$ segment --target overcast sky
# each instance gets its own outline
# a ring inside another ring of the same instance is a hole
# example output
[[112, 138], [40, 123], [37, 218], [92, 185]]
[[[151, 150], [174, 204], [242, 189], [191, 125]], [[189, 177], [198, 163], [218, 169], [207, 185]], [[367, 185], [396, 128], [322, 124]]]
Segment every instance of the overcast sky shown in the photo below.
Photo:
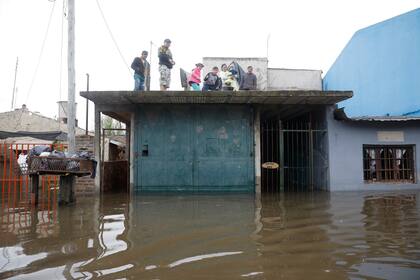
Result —
[[[174, 80], [172, 89], [180, 89], [178, 66], [189, 70], [205, 56], [265, 57], [267, 52], [266, 43], [269, 35], [269, 67], [319, 69], [326, 72], [354, 33], [359, 29], [419, 7], [420, 0], [254, 0], [176, 0], [143, 1], [135, 0], [98, 0], [124, 58], [120, 56], [104, 24], [96, 0], [76, 0], [76, 100], [79, 104], [78, 113], [79, 122], [84, 128], [85, 100], [79, 97], [79, 91], [86, 88], [86, 72], [91, 76], [90, 90], [131, 90], [133, 86], [132, 75], [126, 65], [144, 49], [149, 50], [151, 40], [155, 43], [152, 50], [152, 89], [158, 89], [157, 48], [166, 37], [172, 40], [172, 51], [177, 65], [173, 72]], [[57, 115], [56, 101], [67, 98], [66, 43], [67, 26], [64, 18], [63, 50], [61, 49], [63, 0], [0, 0], [0, 111], [10, 111], [16, 58], [19, 57], [19, 68], [17, 78], [17, 107], [26, 102], [30, 110], [52, 117]], [[54, 6], [49, 32], [37, 72], [38, 60], [49, 17]], [[62, 56], [62, 76], [60, 93], [60, 64]]]

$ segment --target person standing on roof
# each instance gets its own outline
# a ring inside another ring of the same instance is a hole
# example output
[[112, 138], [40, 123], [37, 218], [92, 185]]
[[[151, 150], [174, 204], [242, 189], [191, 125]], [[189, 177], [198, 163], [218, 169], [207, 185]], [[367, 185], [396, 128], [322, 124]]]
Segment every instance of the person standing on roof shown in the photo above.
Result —
[[189, 82], [188, 82], [193, 91], [200, 91], [201, 75], [201, 71], [204, 66], [202, 63], [197, 63], [196, 66], [196, 68], [192, 70], [191, 76], [189, 78]]
[[253, 68], [252, 66], [248, 66], [247, 69], [248, 70], [246, 74], [242, 77], [240, 86], [240, 90], [256, 90], [257, 88], [257, 80], [256, 76], [253, 72]]
[[134, 91], [144, 91], [144, 87], [146, 76], [147, 78], [150, 72], [150, 65], [147, 61], [148, 52], [146, 51], [142, 51], [141, 56], [134, 59], [131, 65], [131, 68], [135, 71], [134, 74], [134, 80], [135, 82]]
[[175, 62], [173, 61], [172, 54], [169, 48], [171, 44], [171, 40], [169, 39], [165, 39], [163, 45], [159, 48], [158, 53], [159, 61], [160, 83], [160, 89], [163, 91], [167, 90], [170, 86], [171, 78], [171, 70]]

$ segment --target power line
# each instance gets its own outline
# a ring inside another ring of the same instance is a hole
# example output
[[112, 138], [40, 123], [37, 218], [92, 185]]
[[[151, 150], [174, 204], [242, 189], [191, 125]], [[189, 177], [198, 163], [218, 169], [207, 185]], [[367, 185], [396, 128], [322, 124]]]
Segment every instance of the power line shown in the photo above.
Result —
[[67, 0], [63, 0], [62, 10], [61, 21], [61, 29], [60, 48], [60, 62], [59, 81], [59, 101], [63, 100], [62, 99], [62, 76], [63, 58], [63, 46], [64, 30], [63, 32], [64, 26], [64, 19], [66, 15], [66, 10], [65, 1]]
[[114, 36], [106, 19], [102, 9], [100, 5], [98, 0], [96, 0], [97, 5], [102, 17], [107, 29], [114, 44], [120, 56], [127, 68], [129, 72], [129, 73], [131, 77], [131, 69], [125, 59], [120, 49]]
[[[26, 95], [25, 102], [26, 104], [27, 102], [30, 94], [35, 80], [37, 75], [42, 56], [45, 46], [46, 40], [48, 36], [50, 26], [56, 2], [54, 1], [50, 12], [46, 30], [44, 36], [42, 43], [40, 52], [38, 58], [36, 67], [31, 82], [30, 86]], [[21, 111], [18, 121], [16, 122], [15, 129], [21, 124], [22, 118], [24, 111], [22, 108]]]
[[45, 44], [48, 36], [49, 30], [51, 23], [52, 18], [56, 2], [54, 1], [50, 12], [47, 26], [44, 37], [42, 42], [41, 49], [39, 54], [38, 59], [33, 77], [32, 78], [30, 86], [26, 95], [25, 103], [27, 103], [28, 99], [32, 89], [34, 82], [36, 78], [39, 67], [44, 49], [45, 48]]

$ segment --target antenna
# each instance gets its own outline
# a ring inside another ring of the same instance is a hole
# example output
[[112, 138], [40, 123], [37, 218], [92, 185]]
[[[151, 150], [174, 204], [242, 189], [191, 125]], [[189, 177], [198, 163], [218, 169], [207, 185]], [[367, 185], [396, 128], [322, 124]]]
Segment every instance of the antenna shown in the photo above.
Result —
[[15, 70], [14, 80], [12, 96], [11, 106], [11, 110], [13, 110], [15, 106], [16, 98], [15, 93], [16, 95], [16, 83], [18, 67], [18, 58], [17, 56]]
[[271, 35], [271, 34], [270, 32], [267, 36], [266, 45], [266, 52], [267, 62], [269, 59], [269, 43]]
[[152, 60], [152, 55], [153, 45], [154, 45], [153, 41], [150, 41], [150, 45], [149, 60], [149, 67], [148, 72], [147, 70], [148, 76], [146, 82], [147, 91], [150, 91], [151, 87], [151, 76]]

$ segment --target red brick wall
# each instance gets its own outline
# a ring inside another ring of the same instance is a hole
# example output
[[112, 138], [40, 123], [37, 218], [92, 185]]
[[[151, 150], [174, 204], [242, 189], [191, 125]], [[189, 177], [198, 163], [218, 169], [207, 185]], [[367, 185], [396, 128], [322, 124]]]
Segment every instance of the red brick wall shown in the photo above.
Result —
[[[80, 197], [93, 195], [95, 186], [94, 185], [94, 179], [92, 179], [88, 176], [84, 177], [78, 177], [76, 180], [75, 193], [77, 197]], [[94, 151], [94, 136], [86, 135], [80, 135], [76, 136], [76, 150], [82, 150], [80, 149], [86, 150], [93, 153]]]

